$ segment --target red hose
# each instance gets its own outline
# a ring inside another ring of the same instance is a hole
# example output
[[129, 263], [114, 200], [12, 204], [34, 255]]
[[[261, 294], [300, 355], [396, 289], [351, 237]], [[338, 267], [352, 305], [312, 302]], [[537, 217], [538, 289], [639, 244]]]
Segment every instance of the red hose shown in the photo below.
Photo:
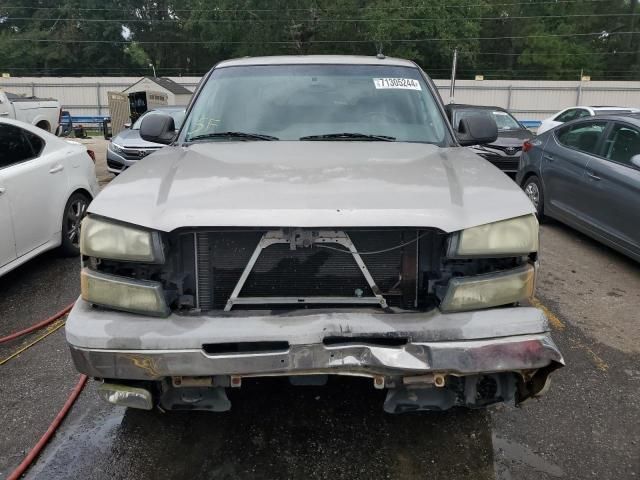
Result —
[[4, 337], [0, 338], [0, 344], [7, 342], [41, 328], [55, 321], [69, 312], [73, 308], [74, 302], [66, 307], [62, 310], [50, 317], [25, 329], [15, 332]]
[[9, 476], [6, 480], [17, 480], [29, 467], [50, 439], [66, 415], [81, 392], [87, 380], [87, 376], [83, 374], [74, 388], [64, 405], [48, 428], [45, 433], [20, 464]]

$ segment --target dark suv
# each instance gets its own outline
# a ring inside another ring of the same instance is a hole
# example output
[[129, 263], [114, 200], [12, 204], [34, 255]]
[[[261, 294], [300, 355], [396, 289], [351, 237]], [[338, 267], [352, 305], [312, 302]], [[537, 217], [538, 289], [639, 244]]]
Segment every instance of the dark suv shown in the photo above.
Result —
[[456, 104], [450, 104], [445, 107], [449, 119], [455, 131], [458, 131], [461, 119], [475, 115], [485, 115], [491, 117], [496, 123], [498, 130], [498, 137], [496, 141], [490, 144], [471, 146], [470, 149], [496, 166], [506, 173], [513, 174], [517, 173], [523, 143], [532, 138], [533, 134], [507, 111], [499, 107]]

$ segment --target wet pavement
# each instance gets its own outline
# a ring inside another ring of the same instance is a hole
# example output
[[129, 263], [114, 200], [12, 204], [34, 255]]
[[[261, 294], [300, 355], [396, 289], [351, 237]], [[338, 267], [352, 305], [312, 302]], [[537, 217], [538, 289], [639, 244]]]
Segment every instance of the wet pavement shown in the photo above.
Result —
[[[639, 479], [640, 473], [640, 265], [553, 221], [542, 229], [542, 258], [537, 297], [551, 311], [555, 337], [568, 365], [554, 374], [549, 394], [517, 406], [501, 405], [487, 410], [391, 415], [382, 412], [384, 393], [374, 389], [369, 380], [332, 377], [327, 387], [294, 387], [279, 379], [244, 381], [241, 389], [230, 391], [231, 413], [163, 413], [128, 410], [99, 402], [95, 383], [90, 381], [57, 434], [28, 473], [27, 478], [159, 479], [164, 478], [259, 479], [299, 478], [330, 479], [426, 478], [435, 479]], [[64, 341], [61, 329], [0, 368], [0, 478], [5, 478], [44, 432], [77, 381]], [[78, 295], [78, 259], [62, 259], [49, 252], [0, 279], [0, 335], [25, 327], [64, 307]], [[0, 360], [19, 348], [23, 340], [0, 347]]]

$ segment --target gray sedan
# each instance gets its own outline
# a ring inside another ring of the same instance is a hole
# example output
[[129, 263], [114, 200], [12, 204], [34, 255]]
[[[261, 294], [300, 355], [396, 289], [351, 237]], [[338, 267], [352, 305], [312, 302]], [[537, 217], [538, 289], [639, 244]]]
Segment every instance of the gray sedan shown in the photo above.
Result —
[[171, 115], [178, 131], [184, 119], [186, 107], [182, 106], [168, 106], [166, 107], [158, 107], [154, 110], [150, 110], [141, 115], [133, 124], [129, 126], [112, 139], [108, 146], [107, 155], [107, 167], [108, 171], [117, 175], [141, 159], [165, 146], [164, 145], [143, 140], [140, 136], [139, 130], [143, 119], [148, 116], [161, 113]]
[[613, 115], [577, 120], [544, 133], [529, 142], [525, 142], [516, 180], [534, 204], [541, 219], [545, 215], [561, 221], [629, 256], [640, 262], [640, 114], [627, 115]]

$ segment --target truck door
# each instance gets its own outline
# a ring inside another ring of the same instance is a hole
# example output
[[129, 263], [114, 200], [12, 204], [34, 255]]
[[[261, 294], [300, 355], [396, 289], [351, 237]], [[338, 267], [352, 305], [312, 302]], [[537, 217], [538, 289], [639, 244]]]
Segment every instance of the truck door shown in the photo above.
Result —
[[12, 109], [12, 105], [10, 104], [8, 99], [5, 94], [1, 91], [0, 92], [0, 118], [12, 118], [13, 115], [11, 115]]

